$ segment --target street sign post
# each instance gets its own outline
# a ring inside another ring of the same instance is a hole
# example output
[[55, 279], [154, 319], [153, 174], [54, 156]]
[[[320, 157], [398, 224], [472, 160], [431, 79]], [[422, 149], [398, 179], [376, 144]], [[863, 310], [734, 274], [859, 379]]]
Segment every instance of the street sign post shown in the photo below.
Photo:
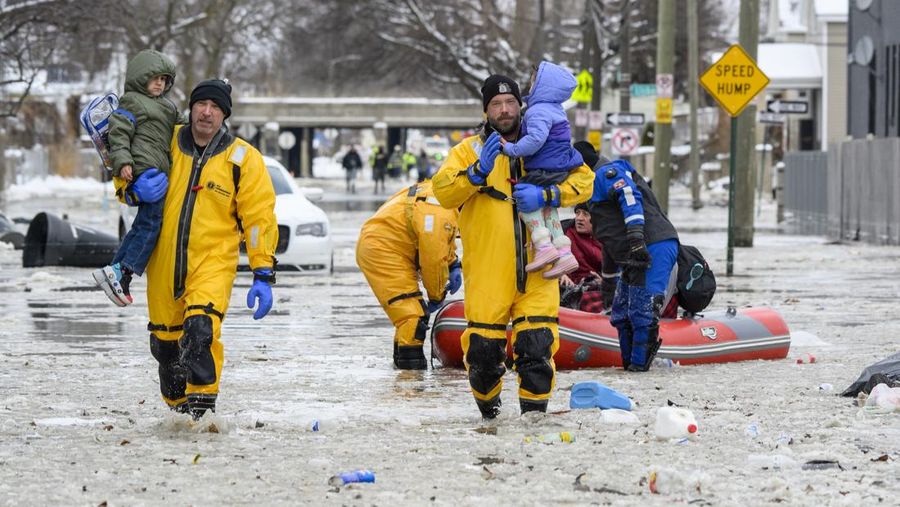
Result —
[[656, 100], [656, 108], [655, 121], [659, 124], [668, 124], [672, 123], [673, 103], [673, 99], [669, 98], [658, 98]]
[[588, 130], [602, 130], [603, 122], [603, 113], [600, 111], [590, 111], [588, 118]]
[[655, 96], [656, 94], [656, 83], [634, 83], [630, 85], [630, 93], [632, 97]]
[[726, 51], [723, 56], [701, 75], [700, 83], [731, 116], [729, 188], [728, 237], [727, 243], [726, 276], [733, 276], [734, 221], [735, 175], [736, 168], [737, 117], [756, 95], [768, 85], [769, 79], [759, 68], [756, 63], [743, 49], [740, 45], [734, 44]]
[[593, 78], [590, 72], [586, 70], [582, 70], [576, 77], [577, 86], [571, 97], [572, 100], [579, 103], [590, 103], [592, 100], [593, 90]]
[[753, 60], [739, 45], [735, 44], [730, 47], [717, 62], [712, 65], [700, 78], [700, 83], [732, 117], [738, 116], [754, 97], [768, 85], [769, 79], [757, 66]]
[[784, 124], [786, 120], [786, 116], [783, 114], [774, 113], [765, 111], [760, 111], [758, 114], [758, 122], [766, 124]]
[[606, 121], [607, 125], [618, 126], [642, 126], [645, 122], [644, 113], [618, 112], [606, 113]]
[[656, 94], [658, 98], [673, 98], [674, 83], [673, 74], [656, 74]]
[[575, 127], [586, 127], [588, 123], [588, 109], [575, 109]]
[[589, 131], [587, 137], [588, 142], [599, 152], [601, 148], [602, 138], [602, 132], [598, 131]]
[[784, 113], [791, 114], [808, 114], [808, 102], [804, 101], [792, 101], [777, 99], [767, 101], [767, 111], [778, 114]]
[[630, 155], [634, 153], [640, 143], [640, 136], [637, 128], [617, 128], [613, 130], [611, 138], [611, 146], [614, 154], [624, 156]]

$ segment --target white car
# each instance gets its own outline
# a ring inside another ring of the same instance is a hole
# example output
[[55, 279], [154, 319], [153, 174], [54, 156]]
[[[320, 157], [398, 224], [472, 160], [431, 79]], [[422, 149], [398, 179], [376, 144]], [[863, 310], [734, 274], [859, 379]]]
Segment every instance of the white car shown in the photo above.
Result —
[[[264, 162], [271, 178], [276, 195], [275, 213], [278, 221], [279, 239], [276, 249], [277, 267], [278, 271], [293, 271], [327, 273], [333, 272], [333, 251], [329, 221], [325, 212], [310, 201], [281, 163], [270, 157], [263, 156]], [[119, 235], [121, 240], [130, 228], [138, 208], [122, 204], [120, 208]], [[249, 269], [247, 257], [242, 243], [239, 269]], [[322, 193], [310, 188], [311, 198], [321, 198]]]

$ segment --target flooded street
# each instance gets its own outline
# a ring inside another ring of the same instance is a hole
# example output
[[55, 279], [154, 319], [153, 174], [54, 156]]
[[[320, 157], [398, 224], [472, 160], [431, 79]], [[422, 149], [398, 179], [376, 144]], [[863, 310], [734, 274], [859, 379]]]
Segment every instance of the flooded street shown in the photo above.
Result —
[[[519, 416], [513, 374], [505, 377], [502, 414], [496, 422], [482, 423], [463, 371], [439, 367], [425, 372], [396, 372], [391, 363], [392, 328], [355, 264], [355, 242], [360, 226], [379, 204], [366, 196], [340, 194], [344, 182], [308, 180], [303, 185], [325, 184], [323, 207], [331, 220], [335, 267], [333, 275], [278, 274], [273, 311], [262, 321], [254, 321], [244, 303], [252, 276], [239, 273], [222, 333], [226, 357], [217, 414], [196, 424], [167, 411], [159, 397], [156, 363], [149, 353], [144, 280], [134, 283], [135, 304], [124, 309], [113, 306], [91, 280], [89, 268], [22, 268], [21, 252], [0, 246], [0, 504], [131, 505], [153, 504], [462, 505], [570, 503], [667, 505], [678, 501], [731, 506], [748, 497], [800, 505], [894, 503], [900, 491], [900, 414], [868, 414], [839, 394], [867, 365], [897, 351], [900, 323], [894, 319], [900, 288], [900, 261], [895, 247], [827, 243], [824, 238], [778, 234], [771, 202], [764, 208], [753, 248], [735, 250], [735, 277], [725, 278], [726, 209], [710, 206], [692, 213], [685, 193], [673, 190], [671, 217], [684, 242], [700, 247], [717, 275], [719, 289], [712, 307], [770, 306], [782, 313], [795, 339], [788, 359], [672, 368], [631, 375], [617, 369], [559, 372], [549, 414]], [[48, 211], [112, 234], [116, 232], [116, 204], [103, 199], [101, 189], [10, 202], [10, 218]], [[603, 423], [597, 410], [568, 411], [568, 388], [584, 379], [600, 381], [633, 398], [639, 425]], [[655, 411], [669, 401], [692, 410], [699, 422], [698, 438], [682, 444], [654, 440]], [[334, 488], [326, 483], [333, 474], [362, 468], [374, 471], [377, 482]], [[576, 433], [574, 444], [525, 444], [523, 436], [557, 431]], [[794, 358], [807, 351], [817, 355], [816, 364], [796, 364]], [[656, 470], [660, 495], [650, 494], [648, 477]], [[804, 467], [815, 460], [834, 461], [838, 466]]]

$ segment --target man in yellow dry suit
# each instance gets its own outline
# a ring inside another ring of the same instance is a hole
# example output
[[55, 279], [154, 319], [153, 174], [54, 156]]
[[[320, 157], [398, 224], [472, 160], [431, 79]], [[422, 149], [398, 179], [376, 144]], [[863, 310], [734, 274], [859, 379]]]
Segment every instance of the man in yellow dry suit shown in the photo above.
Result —
[[[434, 196], [430, 180], [411, 186], [395, 194], [363, 225], [357, 245], [356, 260], [379, 302], [395, 327], [393, 359], [397, 369], [426, 369], [426, 360], [423, 349], [430, 314], [439, 308], [447, 293], [455, 293], [462, 285], [462, 275], [455, 251], [458, 213], [456, 209], [443, 209]], [[419, 286], [420, 278], [427, 293], [428, 303], [424, 302]]]
[[524, 174], [522, 160], [501, 155], [499, 136], [513, 142], [519, 137], [521, 98], [517, 83], [506, 76], [492, 75], [485, 80], [482, 91], [486, 121], [482, 134], [465, 139], [452, 149], [446, 161], [433, 179], [435, 195], [444, 207], [455, 209], [462, 206], [459, 219], [463, 251], [462, 267], [465, 278], [465, 313], [468, 325], [461, 338], [464, 361], [475, 400], [484, 418], [491, 419], [499, 414], [502, 377], [505, 371], [507, 325], [512, 321], [513, 366], [518, 375], [520, 411], [545, 411], [555, 383], [555, 365], [552, 358], [559, 346], [558, 325], [559, 292], [557, 280], [543, 278], [540, 272], [526, 273], [525, 266], [529, 261], [527, 229], [519, 218], [518, 211], [531, 211], [547, 206], [571, 206], [588, 200], [592, 195], [594, 174], [586, 165], [575, 168], [561, 184], [543, 187], [514, 182]]
[[[190, 126], [176, 126], [171, 145], [172, 162], [159, 239], [147, 267], [147, 296], [149, 312], [150, 349], [159, 366], [160, 387], [163, 398], [170, 408], [200, 418], [207, 410], [214, 411], [223, 361], [223, 346], [220, 340], [222, 322], [227, 311], [239, 258], [239, 244], [243, 238], [255, 279], [246, 300], [251, 309], [259, 302], [254, 318], [263, 318], [272, 306], [271, 284], [275, 282], [275, 249], [279, 237], [274, 213], [275, 195], [272, 183], [260, 153], [249, 144], [229, 133], [222, 123], [231, 113], [231, 87], [226, 81], [211, 79], [198, 84], [190, 95]], [[116, 178], [117, 196], [130, 205], [161, 199], [165, 194], [165, 174], [159, 173], [142, 183], [143, 175], [130, 185]]]

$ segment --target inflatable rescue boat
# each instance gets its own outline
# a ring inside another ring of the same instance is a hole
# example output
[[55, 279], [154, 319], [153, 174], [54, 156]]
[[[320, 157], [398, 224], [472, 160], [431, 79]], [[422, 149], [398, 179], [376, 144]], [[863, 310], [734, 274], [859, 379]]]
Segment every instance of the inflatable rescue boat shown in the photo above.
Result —
[[[790, 345], [790, 335], [787, 325], [776, 310], [764, 307], [714, 312], [706, 312], [693, 318], [663, 319], [660, 323], [660, 337], [662, 341], [657, 357], [670, 359], [682, 365], [729, 362], [762, 359], [772, 360], [786, 358]], [[559, 309], [560, 348], [554, 357], [558, 369], [571, 369], [622, 366], [616, 329], [609, 324], [609, 316], [563, 308]], [[454, 301], [443, 307], [434, 318], [432, 329], [432, 353], [446, 367], [463, 367], [463, 362], [460, 338], [467, 326], [463, 301]], [[512, 356], [511, 346], [507, 348], [507, 355]], [[507, 335], [511, 335], [511, 328], [507, 328]]]

